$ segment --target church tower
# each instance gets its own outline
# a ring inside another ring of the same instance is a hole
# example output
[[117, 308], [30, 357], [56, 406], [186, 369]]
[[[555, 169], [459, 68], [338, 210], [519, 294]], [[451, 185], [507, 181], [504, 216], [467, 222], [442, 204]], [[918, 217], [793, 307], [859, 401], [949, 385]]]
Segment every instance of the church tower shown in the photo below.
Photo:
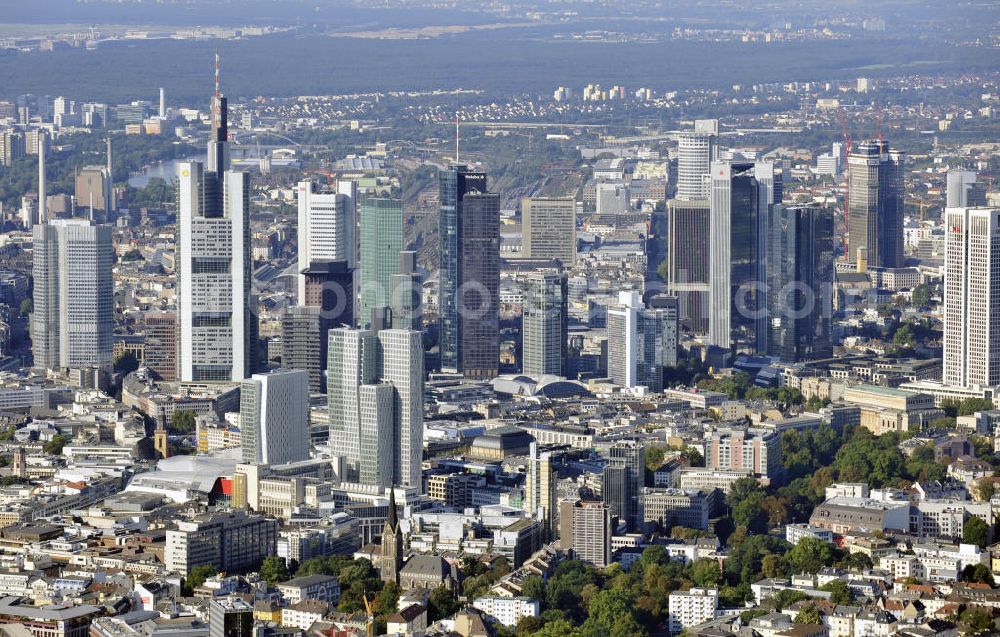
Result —
[[390, 499], [388, 516], [382, 533], [381, 552], [379, 567], [381, 579], [387, 581], [399, 582], [399, 573], [402, 567], [403, 539], [397, 512], [395, 497], [395, 487], [390, 489]]

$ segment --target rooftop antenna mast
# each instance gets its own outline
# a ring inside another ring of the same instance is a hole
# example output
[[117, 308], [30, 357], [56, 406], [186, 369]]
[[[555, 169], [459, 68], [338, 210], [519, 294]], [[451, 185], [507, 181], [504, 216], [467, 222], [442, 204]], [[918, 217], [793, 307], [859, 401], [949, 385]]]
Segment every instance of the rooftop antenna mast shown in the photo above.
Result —
[[460, 135], [459, 131], [460, 121], [458, 112], [456, 112], [455, 123], [455, 164], [457, 165], [459, 162], [459, 147]]

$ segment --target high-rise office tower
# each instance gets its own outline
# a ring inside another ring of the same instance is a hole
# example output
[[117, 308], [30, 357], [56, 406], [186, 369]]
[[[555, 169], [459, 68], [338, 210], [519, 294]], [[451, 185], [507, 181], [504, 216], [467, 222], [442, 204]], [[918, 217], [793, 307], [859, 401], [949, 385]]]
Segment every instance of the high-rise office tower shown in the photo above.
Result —
[[67, 219], [36, 225], [33, 230], [33, 286], [32, 343], [35, 367], [54, 369], [111, 365], [112, 360], [113, 318], [113, 285], [112, 268], [115, 260], [111, 228], [81, 219]]
[[75, 195], [77, 208], [87, 208], [92, 218], [95, 212], [105, 214], [111, 211], [112, 193], [112, 186], [111, 177], [106, 167], [102, 166], [87, 166], [80, 169], [75, 179]]
[[551, 454], [547, 452], [542, 453], [538, 451], [536, 443], [532, 442], [529, 447], [524, 494], [524, 507], [525, 511], [543, 521], [546, 539], [552, 539], [557, 532], [558, 522], [558, 513], [556, 509], [556, 487], [557, 477], [554, 472]]
[[619, 292], [619, 304], [607, 308], [607, 323], [608, 375], [614, 384], [623, 387], [635, 387], [638, 383], [637, 371], [638, 363], [638, 310], [641, 306], [641, 297], [637, 291]]
[[367, 198], [362, 205], [360, 213], [360, 309], [358, 321], [362, 327], [368, 327], [371, 323], [373, 310], [390, 306], [392, 295], [392, 276], [400, 271], [400, 254], [403, 249], [403, 208], [401, 200], [384, 198]]
[[228, 139], [228, 104], [227, 99], [220, 89], [220, 60], [217, 52], [215, 58], [215, 90], [210, 104], [211, 118], [211, 130], [207, 155], [207, 170], [220, 178], [230, 167], [230, 153]]
[[608, 450], [609, 465], [605, 466], [602, 478], [602, 498], [611, 510], [611, 515], [626, 525], [630, 532], [642, 531], [643, 522], [643, 489], [645, 477], [645, 448], [637, 441], [626, 441], [614, 442]]
[[219, 58], [216, 54], [215, 92], [212, 101], [212, 132], [208, 144], [207, 167], [199, 162], [183, 162], [178, 165], [178, 212], [177, 255], [178, 376], [181, 381], [192, 382], [242, 381], [256, 371], [258, 359], [257, 297], [251, 293], [252, 271], [250, 219], [250, 179], [246, 173], [228, 170], [229, 159], [226, 98], [221, 94], [219, 84]]
[[559, 502], [560, 530], [560, 547], [564, 550], [571, 550], [574, 558], [590, 563], [600, 568], [611, 564], [611, 538], [614, 532], [612, 528], [612, 515], [609, 507], [603, 501], [589, 500], [579, 501], [563, 501]]
[[769, 237], [767, 243], [767, 275], [768, 299], [767, 310], [769, 328], [768, 353], [785, 361], [795, 361], [832, 356], [831, 326], [834, 268], [833, 211], [814, 207], [777, 204], [771, 207], [768, 216]]
[[24, 134], [11, 129], [0, 131], [0, 165], [9, 166], [17, 160], [23, 158], [26, 154], [26, 144]]
[[328, 395], [331, 447], [335, 456], [344, 458], [345, 472], [342, 479], [383, 487], [394, 485], [416, 486], [420, 484], [423, 434], [423, 356], [422, 333], [414, 330], [392, 329], [379, 331], [338, 328], [329, 331]]
[[488, 379], [497, 376], [499, 364], [499, 194], [487, 192], [487, 180], [485, 172], [472, 172], [463, 165], [456, 165], [439, 173], [440, 189], [440, 231], [441, 255], [439, 297], [441, 328], [439, 333], [442, 370], [458, 372], [475, 379]]
[[165, 90], [162, 86], [159, 90], [159, 105], [158, 114], [159, 118], [164, 119], [166, 116], [166, 105]]
[[663, 391], [663, 367], [677, 365], [678, 320], [676, 300], [670, 297], [654, 297], [651, 308], [644, 307], [639, 292], [619, 292], [619, 303], [607, 309], [608, 374], [614, 384], [624, 388], [646, 386], [651, 392]]
[[282, 318], [282, 367], [289, 369], [297, 369], [306, 371], [309, 378], [309, 393], [323, 393], [325, 386], [325, 380], [322, 372], [324, 367], [321, 363], [326, 350], [321, 341], [321, 308], [310, 306], [293, 306], [285, 309]]
[[46, 167], [47, 137], [45, 133], [39, 130], [37, 136], [38, 172], [38, 211], [37, 222], [44, 225], [48, 220], [47, 208]]
[[888, 141], [874, 140], [857, 143], [849, 155], [847, 166], [849, 190], [848, 214], [849, 236], [847, 261], [857, 264], [860, 250], [865, 257], [868, 267], [894, 268], [903, 266], [903, 242], [904, 192], [903, 188], [904, 158], [902, 152], [890, 150]]
[[712, 163], [712, 183], [710, 234], [710, 255], [709, 340], [711, 344], [734, 353], [757, 353], [765, 318], [760, 310], [764, 301], [764, 286], [761, 278], [759, 220], [760, 195], [753, 162], [724, 161]]
[[709, 316], [710, 226], [710, 206], [708, 200], [669, 200], [667, 211], [667, 292], [678, 299], [679, 319], [684, 328], [694, 333], [704, 333], [708, 331]]
[[[305, 305], [308, 271], [322, 271], [324, 265], [330, 263], [342, 263], [341, 269], [355, 270], [357, 261], [357, 250], [355, 232], [357, 224], [357, 182], [343, 180], [338, 182], [336, 192], [317, 192], [315, 182], [307, 181], [299, 182], [297, 191], [298, 203], [298, 268], [300, 273], [298, 290], [299, 305]], [[353, 283], [349, 290], [344, 290], [344, 294], [353, 300], [355, 294]], [[333, 283], [327, 282], [327, 287]]]
[[975, 171], [967, 170], [953, 170], [948, 172], [946, 184], [946, 208], [964, 208], [985, 207], [987, 203], [985, 183], [978, 181], [978, 177]]
[[522, 245], [521, 257], [525, 259], [535, 259], [558, 260], [567, 268], [575, 264], [577, 247], [575, 207], [575, 199], [571, 197], [561, 198], [535, 197], [522, 199], [521, 207]]
[[284, 370], [255, 374], [241, 383], [240, 428], [244, 463], [277, 465], [304, 460], [309, 458], [309, 379], [306, 370]]
[[639, 311], [637, 329], [639, 340], [637, 348], [637, 384], [648, 387], [651, 391], [658, 392], [664, 390], [664, 368], [677, 366], [678, 334], [678, 307], [676, 298], [665, 295], [657, 295], [650, 299], [648, 308]]
[[209, 601], [209, 637], [252, 637], [254, 624], [253, 607], [241, 598], [235, 597], [225, 597]]
[[205, 171], [201, 162], [184, 162], [179, 165], [177, 266], [180, 345], [178, 352], [180, 380], [185, 381], [241, 381], [256, 370], [258, 345], [257, 334], [256, 296], [251, 293], [252, 270], [249, 219], [250, 189], [249, 176], [242, 172], [228, 171], [220, 181], [215, 174]]
[[175, 312], [146, 312], [144, 316], [145, 336], [143, 364], [159, 379], [165, 381], [174, 381], [177, 377], [177, 320]]
[[422, 289], [420, 277], [416, 264], [416, 252], [404, 251], [399, 254], [400, 265], [399, 271], [390, 277], [390, 288], [392, 292], [390, 307], [392, 315], [391, 325], [395, 329], [421, 330], [423, 322], [422, 317]]
[[566, 354], [568, 334], [567, 329], [567, 278], [564, 272], [552, 270], [534, 273], [526, 279], [522, 324], [522, 373], [536, 378], [543, 375], [565, 376]]
[[978, 388], [1000, 386], [1000, 208], [950, 208], [945, 211], [944, 350], [943, 383], [951, 386]]
[[687, 200], [707, 199], [706, 176], [710, 171], [712, 161], [716, 159], [717, 153], [716, 141], [718, 134], [718, 120], [696, 120], [695, 131], [682, 133], [678, 136], [677, 182], [676, 199]]

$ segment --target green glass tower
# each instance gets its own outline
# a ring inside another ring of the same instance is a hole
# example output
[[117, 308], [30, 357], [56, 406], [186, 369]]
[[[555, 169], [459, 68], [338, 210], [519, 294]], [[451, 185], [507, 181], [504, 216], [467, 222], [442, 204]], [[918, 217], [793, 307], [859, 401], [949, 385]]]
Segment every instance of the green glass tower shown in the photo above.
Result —
[[403, 239], [403, 206], [400, 200], [384, 198], [367, 198], [362, 205], [360, 216], [360, 249], [361, 253], [360, 300], [359, 325], [363, 327], [371, 325], [373, 309], [380, 307], [389, 307], [392, 297], [391, 283], [393, 275], [400, 271], [400, 252], [404, 250]]

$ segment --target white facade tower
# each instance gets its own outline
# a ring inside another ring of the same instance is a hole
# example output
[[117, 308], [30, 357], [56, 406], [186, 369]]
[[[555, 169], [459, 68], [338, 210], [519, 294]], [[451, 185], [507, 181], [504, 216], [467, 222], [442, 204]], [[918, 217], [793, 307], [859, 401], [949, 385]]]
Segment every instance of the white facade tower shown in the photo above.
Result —
[[973, 388], [994, 387], [1000, 385], [1000, 208], [948, 208], [945, 213], [945, 250], [943, 383], [950, 386]]

